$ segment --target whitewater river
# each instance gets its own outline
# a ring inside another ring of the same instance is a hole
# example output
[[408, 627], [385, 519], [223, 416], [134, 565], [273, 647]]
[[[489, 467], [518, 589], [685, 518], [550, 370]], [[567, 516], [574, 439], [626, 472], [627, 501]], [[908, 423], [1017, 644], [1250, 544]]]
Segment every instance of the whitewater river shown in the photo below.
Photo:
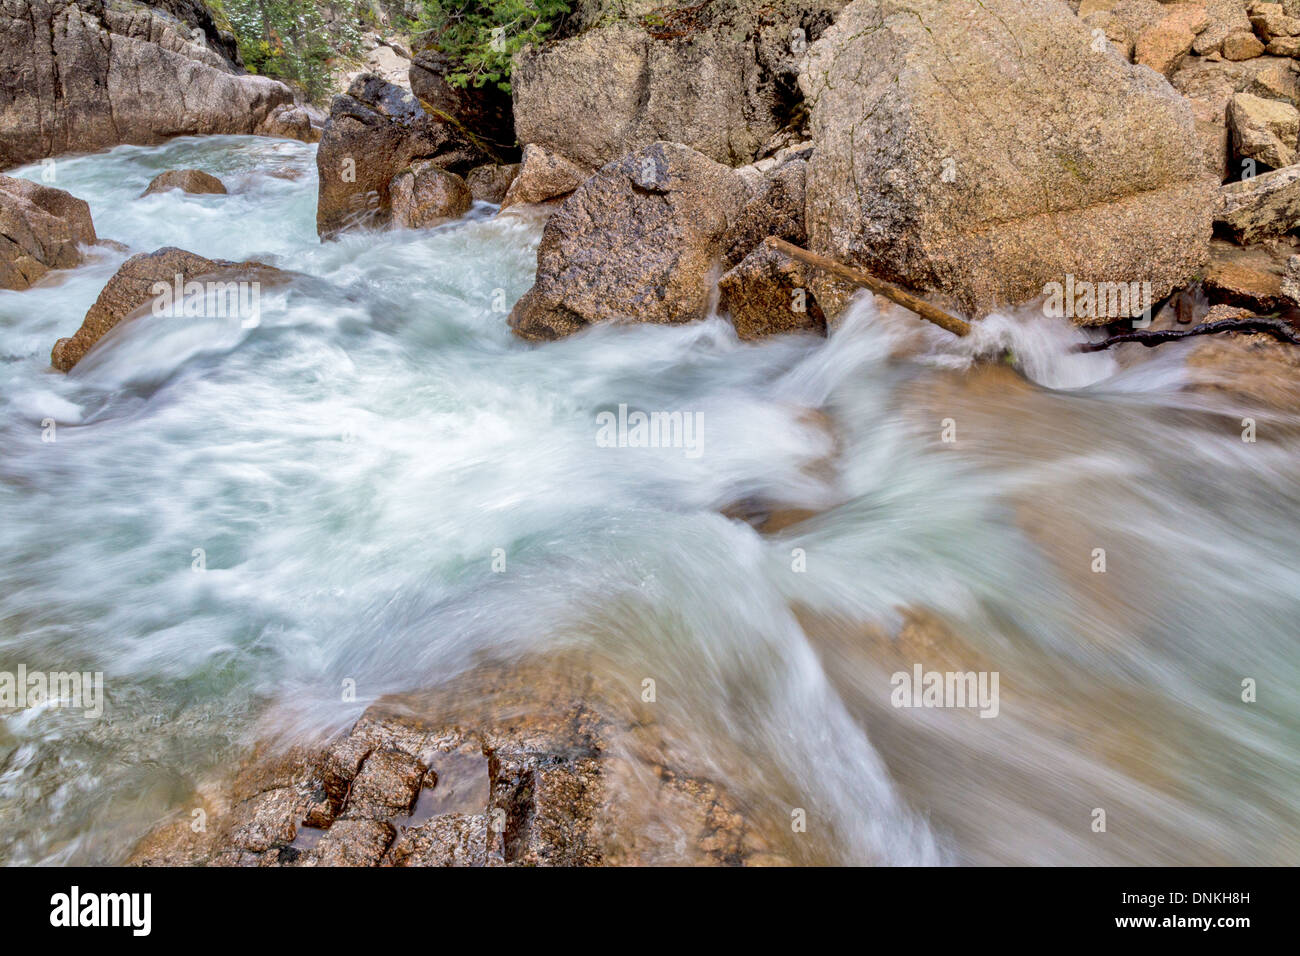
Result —
[[[653, 676], [665, 727], [767, 828], [790, 831], [791, 806], [806, 809], [809, 828], [781, 846], [798, 863], [1300, 863], [1300, 430], [1293, 415], [1253, 410], [1228, 396], [1185, 392], [1181, 344], [1124, 369], [1111, 354], [1068, 354], [1079, 334], [1040, 318], [994, 317], [959, 348], [946, 334], [863, 301], [830, 337], [741, 344], [721, 319], [680, 327], [603, 328], [540, 348], [512, 339], [504, 313], [530, 284], [541, 224], [479, 205], [465, 220], [430, 231], [351, 235], [323, 246], [316, 238], [314, 147], [265, 139], [223, 136], [58, 160], [53, 184], [89, 201], [98, 233], [140, 252], [172, 244], [212, 258], [257, 259], [306, 276], [260, 294], [260, 325], [150, 315], [119, 327], [67, 377], [49, 369], [50, 346], [71, 333], [126, 254], [108, 250], [24, 293], [0, 292], [0, 671], [103, 671], [103, 716], [45, 705], [0, 711], [0, 862], [119, 863], [146, 830], [268, 734], [308, 740], [342, 730], [381, 694], [436, 687], [476, 660], [592, 646], [634, 687]], [[996, 718], [959, 708], [894, 708], [892, 673], [922, 668], [1000, 674]], [[599, 447], [597, 417], [620, 406], [699, 415], [697, 449]], [[223, 178], [231, 196], [137, 195], [160, 170], [196, 166]], [[977, 352], [998, 357], [1010, 346], [1029, 380], [998, 361], [964, 372]], [[815, 517], [759, 532], [761, 518], [793, 509]], [[1242, 417], [1257, 417], [1258, 441], [1242, 442]], [[341, 702], [342, 682], [355, 681], [357, 700]]]

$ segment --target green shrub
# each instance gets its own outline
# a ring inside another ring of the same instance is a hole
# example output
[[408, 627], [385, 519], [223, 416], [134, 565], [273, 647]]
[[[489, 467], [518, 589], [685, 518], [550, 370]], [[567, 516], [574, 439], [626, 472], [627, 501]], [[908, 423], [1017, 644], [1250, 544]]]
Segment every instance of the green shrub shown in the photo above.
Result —
[[327, 28], [319, 8], [324, 5], [313, 0], [208, 0], [214, 12], [223, 15], [235, 35], [245, 67], [251, 72], [293, 82], [301, 87], [309, 98], [315, 100], [328, 90], [330, 71], [328, 60], [337, 55], [354, 55], [359, 38], [357, 23], [360, 13], [355, 2], [339, 4], [351, 15], [340, 19], [344, 26], [332, 32]]
[[463, 88], [468, 86], [481, 87], [492, 83], [507, 94], [511, 90], [509, 80], [513, 55], [526, 44], [539, 42], [558, 28], [570, 11], [569, 0], [424, 0], [424, 13], [418, 25], [426, 30], [428, 39], [450, 59], [453, 68], [447, 75], [448, 82]]

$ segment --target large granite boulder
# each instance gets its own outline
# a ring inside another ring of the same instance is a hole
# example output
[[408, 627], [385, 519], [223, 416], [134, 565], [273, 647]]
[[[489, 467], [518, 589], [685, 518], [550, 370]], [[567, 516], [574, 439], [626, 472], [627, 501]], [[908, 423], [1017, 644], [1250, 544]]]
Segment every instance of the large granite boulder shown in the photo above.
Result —
[[[1040, 296], [1050, 282], [1148, 282], [1155, 300], [1191, 278], [1206, 258], [1216, 183], [1206, 174], [1189, 104], [1152, 71], [1128, 63], [1095, 37], [1061, 0], [855, 0], [809, 51], [801, 73], [815, 145], [806, 183], [810, 248], [899, 283], [942, 294], [972, 316]], [[1094, 316], [1083, 321], [1112, 321], [1115, 316]]]
[[64, 191], [22, 179], [0, 176], [0, 289], [24, 290], [51, 270], [75, 267], [83, 260], [80, 246], [96, 243], [97, 239], [88, 204]]
[[391, 184], [395, 176], [419, 160], [428, 160], [459, 175], [484, 162], [486, 156], [453, 124], [428, 114], [412, 94], [369, 73], [355, 79], [346, 93], [335, 97], [317, 154], [319, 185], [317, 232], [325, 240], [351, 227], [383, 228], [392, 223]]
[[514, 306], [508, 322], [519, 336], [535, 340], [555, 339], [602, 321], [684, 323], [704, 317], [724, 239], [751, 194], [738, 173], [681, 144], [654, 143], [600, 169], [571, 195], [547, 221], [539, 248], [536, 284]]
[[[261, 263], [213, 260], [173, 247], [167, 247], [151, 253], [135, 255], [127, 260], [105, 286], [85, 316], [82, 324], [73, 336], [59, 339], [53, 347], [51, 361], [56, 369], [66, 372], [72, 369], [106, 333], [144, 307], [165, 297], [169, 304], [181, 302], [171, 297], [172, 290], [194, 280], [211, 278], [224, 284], [246, 282], [263, 286], [285, 280], [286, 273]], [[225, 310], [232, 301], [223, 295], [218, 305]], [[230, 318], [241, 318], [232, 311]]]
[[0, 0], [0, 168], [70, 151], [89, 151], [125, 143], [155, 144], [177, 135], [252, 133], [273, 109], [294, 99], [288, 86], [268, 78], [237, 74], [228, 40], [213, 27], [210, 14], [198, 2], [169, 2], [166, 7], [99, 0]]
[[843, 5], [843, 0], [777, 0], [761, 5], [743, 0], [717, 0], [663, 14], [617, 21], [556, 43], [522, 49], [516, 56], [512, 77], [515, 129], [520, 143], [536, 143], [581, 165], [597, 167], [658, 140], [688, 145], [715, 161], [738, 166], [756, 159], [779, 130], [798, 119], [800, 98], [796, 82], [799, 61], [809, 43], [820, 34]]

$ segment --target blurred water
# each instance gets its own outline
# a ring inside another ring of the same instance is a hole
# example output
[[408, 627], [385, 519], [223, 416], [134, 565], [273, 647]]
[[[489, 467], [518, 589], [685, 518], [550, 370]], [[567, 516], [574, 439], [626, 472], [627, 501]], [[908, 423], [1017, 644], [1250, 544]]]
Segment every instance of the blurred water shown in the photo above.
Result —
[[[810, 825], [787, 849], [800, 862], [1297, 862], [1297, 618], [1300, 601], [1300, 483], [1294, 421], [1273, 415], [1268, 440], [1240, 441], [1240, 409], [1183, 393], [1178, 345], [1127, 371], [1109, 354], [1069, 354], [1080, 332], [1020, 316], [993, 316], [965, 343], [863, 301], [828, 340], [785, 339], [742, 345], [721, 319], [680, 327], [604, 328], [539, 348], [512, 339], [504, 312], [530, 284], [540, 224], [478, 206], [465, 220], [429, 231], [355, 234], [322, 246], [316, 239], [313, 147], [252, 137], [216, 137], [58, 160], [55, 184], [90, 202], [98, 233], [142, 252], [172, 244], [209, 257], [261, 260], [305, 275], [261, 296], [261, 325], [148, 316], [120, 326], [67, 377], [48, 368], [52, 342], [71, 333], [126, 254], [97, 251], [88, 264], [23, 293], [0, 292], [0, 668], [104, 671], [108, 706], [98, 721], [55, 707], [0, 712], [0, 861], [119, 863], [144, 831], [261, 735], [317, 736], [342, 729], [382, 694], [437, 686], [486, 652], [505, 659], [551, 648], [595, 645], [632, 684], [655, 677], [665, 726], [767, 826], [788, 830], [790, 807], [807, 808]], [[1001, 714], [891, 708], [890, 673], [915, 664], [1001, 672]], [[703, 450], [599, 446], [597, 416], [620, 406], [702, 414]], [[223, 177], [231, 196], [137, 195], [158, 171], [190, 165]], [[730, 516], [802, 508], [818, 516], [768, 536]], [[974, 358], [1012, 350], [1033, 386], [1004, 367], [963, 374]], [[913, 646], [904, 623], [920, 608], [949, 636]], [[1259, 681], [1258, 702], [1240, 701], [1242, 678]], [[1108, 832], [1092, 832], [1093, 809], [1107, 808]], [[1107, 573], [1090, 571], [1096, 547], [1107, 549]], [[356, 681], [357, 701], [340, 702], [343, 681]], [[954, 420], [957, 442], [941, 441], [944, 419]]]

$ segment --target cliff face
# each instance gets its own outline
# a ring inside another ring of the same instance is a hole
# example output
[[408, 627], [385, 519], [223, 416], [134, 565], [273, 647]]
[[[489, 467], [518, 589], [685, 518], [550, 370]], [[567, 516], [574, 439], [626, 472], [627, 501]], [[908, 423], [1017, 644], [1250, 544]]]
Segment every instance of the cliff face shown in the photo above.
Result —
[[197, 0], [166, 0], [159, 6], [111, 0], [0, 0], [0, 169], [66, 152], [95, 150], [125, 143], [150, 145], [178, 135], [252, 133], [275, 107], [293, 102], [290, 89], [277, 81], [239, 74], [233, 38], [217, 29], [209, 11]]

